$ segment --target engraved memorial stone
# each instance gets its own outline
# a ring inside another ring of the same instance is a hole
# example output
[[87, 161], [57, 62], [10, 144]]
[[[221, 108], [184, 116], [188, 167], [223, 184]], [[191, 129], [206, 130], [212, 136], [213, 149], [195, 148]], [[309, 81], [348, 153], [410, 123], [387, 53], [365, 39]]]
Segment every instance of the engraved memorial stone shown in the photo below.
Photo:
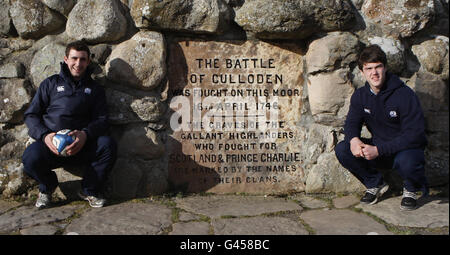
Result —
[[168, 156], [169, 182], [179, 189], [195, 192], [204, 191], [222, 193], [234, 192], [277, 193], [289, 190], [304, 190], [303, 183], [299, 181], [303, 173], [301, 156], [298, 147], [294, 146], [297, 136], [296, 124], [301, 116], [303, 88], [303, 53], [299, 46], [292, 44], [277, 45], [260, 42], [221, 42], [179, 41], [170, 45], [169, 68], [169, 92], [172, 97], [170, 103], [171, 110], [170, 125], [173, 132], [168, 139]]

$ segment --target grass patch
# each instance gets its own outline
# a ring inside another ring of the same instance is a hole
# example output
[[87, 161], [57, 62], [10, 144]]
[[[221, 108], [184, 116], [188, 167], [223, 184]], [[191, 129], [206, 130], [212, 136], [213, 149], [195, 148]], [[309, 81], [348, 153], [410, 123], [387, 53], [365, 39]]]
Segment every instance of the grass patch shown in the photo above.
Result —
[[299, 222], [303, 225], [306, 231], [308, 231], [309, 235], [315, 235], [316, 233], [314, 229], [310, 226], [302, 219], [299, 216], [298, 218]]
[[199, 215], [200, 218], [197, 220], [199, 221], [211, 223], [211, 218], [207, 216], [203, 215]]
[[171, 219], [173, 223], [175, 223], [179, 222], [179, 217], [180, 213], [182, 210], [183, 209], [176, 208], [172, 208], [172, 212]]
[[219, 218], [224, 219], [228, 219], [239, 218], [237, 216], [231, 215], [224, 215]]

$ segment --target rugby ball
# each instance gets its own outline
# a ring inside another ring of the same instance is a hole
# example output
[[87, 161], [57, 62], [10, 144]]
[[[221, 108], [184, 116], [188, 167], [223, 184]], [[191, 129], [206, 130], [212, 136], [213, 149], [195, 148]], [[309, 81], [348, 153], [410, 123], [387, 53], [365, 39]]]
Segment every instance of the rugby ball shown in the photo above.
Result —
[[52, 143], [53, 141], [53, 144], [56, 148], [59, 154], [60, 155], [66, 157], [70, 155], [67, 155], [66, 148], [68, 146], [74, 142], [76, 137], [68, 135], [68, 134], [72, 131], [68, 129], [64, 129], [57, 132], [53, 138]]

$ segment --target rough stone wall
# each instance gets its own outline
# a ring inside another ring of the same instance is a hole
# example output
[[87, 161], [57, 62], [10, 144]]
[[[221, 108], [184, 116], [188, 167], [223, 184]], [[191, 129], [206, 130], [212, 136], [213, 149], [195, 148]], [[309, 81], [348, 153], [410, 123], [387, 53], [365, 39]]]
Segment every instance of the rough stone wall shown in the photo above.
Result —
[[[169, 179], [168, 156], [171, 148], [167, 146], [172, 132], [169, 122], [172, 112], [169, 106], [173, 96], [170, 92], [171, 67], [168, 62], [178, 42], [222, 42], [226, 44], [241, 45], [251, 40], [251, 47], [274, 47], [270, 54], [279, 55], [276, 49], [293, 51], [300, 58], [298, 83], [301, 93], [296, 111], [286, 110], [285, 114], [295, 119], [296, 139], [282, 150], [297, 150], [301, 156], [301, 169], [290, 181], [299, 184], [283, 191], [330, 192], [351, 192], [363, 190], [362, 185], [338, 164], [332, 148], [343, 138], [342, 129], [352, 92], [364, 84], [356, 63], [356, 55], [363, 45], [379, 44], [388, 55], [388, 69], [402, 78], [418, 95], [424, 108], [429, 145], [426, 150], [426, 169], [431, 185], [448, 183], [448, 134], [449, 130], [448, 101], [449, 52], [448, 29], [448, 0], [325, 0], [317, 1], [295, 0], [68, 0], [61, 1], [43, 0], [1, 0], [0, 7], [0, 191], [4, 197], [23, 194], [36, 187], [34, 182], [24, 176], [21, 155], [30, 141], [23, 120], [23, 114], [41, 81], [50, 75], [59, 72], [59, 64], [62, 60], [66, 42], [84, 38], [90, 44], [95, 72], [93, 77], [106, 89], [113, 135], [119, 145], [119, 157], [108, 181], [108, 193], [114, 197], [129, 198], [170, 191], [173, 187]], [[58, 179], [67, 183], [76, 181], [77, 177], [57, 168]], [[256, 192], [271, 193], [270, 187]], [[283, 62], [289, 71], [293, 63]]]

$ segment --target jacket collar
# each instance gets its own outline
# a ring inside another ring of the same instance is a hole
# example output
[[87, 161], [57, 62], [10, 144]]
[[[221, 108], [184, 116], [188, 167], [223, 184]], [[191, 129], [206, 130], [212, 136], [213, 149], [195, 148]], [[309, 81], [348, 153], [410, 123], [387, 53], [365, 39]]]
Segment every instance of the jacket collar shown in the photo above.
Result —
[[[384, 85], [380, 91], [377, 95], [387, 94], [391, 94], [390, 93], [404, 84], [397, 75], [393, 74], [389, 72], [386, 72], [386, 79]], [[365, 85], [365, 86], [368, 92], [372, 94], [370, 86], [368, 82], [366, 80]]]
[[73, 78], [66, 63], [64, 62], [60, 62], [60, 66], [61, 66], [59, 75], [68, 83], [73, 85], [74, 86], [78, 86], [76, 85], [82, 84], [87, 86], [91, 82], [87, 82], [91, 80], [91, 75], [93, 71], [91, 67], [92, 66], [88, 66], [84, 75], [81, 79], [80, 81], [76, 82]]

